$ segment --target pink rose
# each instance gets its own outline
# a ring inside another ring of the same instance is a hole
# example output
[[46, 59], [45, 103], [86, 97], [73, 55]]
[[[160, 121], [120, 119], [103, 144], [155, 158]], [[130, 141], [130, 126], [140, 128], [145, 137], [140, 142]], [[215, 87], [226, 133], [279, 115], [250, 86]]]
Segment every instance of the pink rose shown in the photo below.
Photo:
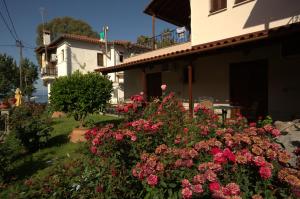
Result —
[[118, 132], [115, 136], [115, 138], [118, 142], [119, 141], [123, 140], [123, 134], [119, 133]]
[[238, 185], [235, 183], [230, 183], [226, 185], [227, 190], [230, 192], [230, 195], [239, 195], [240, 193], [240, 189], [239, 185]]
[[190, 187], [191, 185], [189, 181], [190, 180], [185, 179], [184, 178], [181, 182], [183, 188]]
[[185, 188], [183, 189], [182, 189], [181, 193], [183, 197], [183, 199], [190, 199], [192, 196], [192, 192], [189, 188]]
[[261, 156], [257, 156], [253, 158], [253, 162], [254, 162], [256, 166], [258, 166], [262, 167], [266, 165], [266, 162], [264, 157]]
[[166, 84], [162, 84], [161, 87], [162, 91], [165, 91], [167, 87], [167, 85]]
[[90, 151], [94, 154], [98, 153], [97, 152], [97, 147], [93, 146], [90, 148]]
[[271, 134], [275, 137], [277, 137], [281, 135], [280, 131], [279, 130], [274, 128], [271, 132]]
[[199, 194], [203, 192], [204, 192], [204, 191], [201, 184], [196, 184], [195, 186], [194, 184], [193, 190], [194, 192]]
[[266, 180], [270, 178], [271, 178], [272, 174], [271, 168], [263, 166], [264, 167], [260, 167], [259, 172], [261, 177]]
[[138, 138], [134, 135], [131, 136], [131, 141], [135, 142], [137, 139]]
[[147, 177], [147, 182], [150, 186], [154, 186], [157, 185], [158, 181], [158, 176], [152, 174]]

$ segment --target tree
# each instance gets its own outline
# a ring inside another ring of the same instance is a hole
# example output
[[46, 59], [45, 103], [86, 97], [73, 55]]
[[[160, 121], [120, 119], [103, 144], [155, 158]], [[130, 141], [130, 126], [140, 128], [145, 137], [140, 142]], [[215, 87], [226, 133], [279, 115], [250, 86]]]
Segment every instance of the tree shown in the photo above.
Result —
[[[7, 97], [10, 95], [12, 95], [16, 88], [20, 87], [20, 72], [19, 68], [13, 58], [5, 54], [0, 54], [0, 97]], [[29, 99], [32, 94], [35, 90], [34, 84], [35, 82], [38, 78], [38, 67], [32, 62], [28, 59], [26, 58], [22, 61], [21, 65], [22, 73], [22, 86], [21, 90], [28, 98]]]
[[2, 97], [6, 97], [11, 94], [12, 91], [17, 88], [19, 77], [19, 71], [17, 66], [16, 63], [13, 58], [5, 54], [0, 54], [0, 98]]
[[25, 58], [22, 62], [21, 66], [22, 72], [22, 87], [21, 89], [24, 95], [26, 95], [28, 99], [29, 100], [36, 88], [34, 86], [35, 81], [38, 79], [38, 66], [37, 66], [32, 62], [29, 59]]
[[83, 74], [77, 71], [69, 76], [60, 77], [55, 80], [51, 88], [50, 97], [50, 106], [53, 111], [62, 111], [67, 113], [73, 116], [76, 121], [80, 121], [80, 125], [82, 128], [85, 117], [88, 115], [97, 111], [103, 111], [111, 97], [112, 88], [112, 82], [105, 76], [103, 76], [98, 73], [91, 73]]
[[[54, 39], [62, 33], [75, 34], [87, 36], [92, 37], [98, 37], [98, 36], [97, 32], [93, 31], [92, 27], [84, 21], [75, 19], [70, 17], [59, 17], [53, 19], [47, 23], [45, 24], [44, 28], [45, 30], [49, 30], [51, 33], [51, 39]], [[39, 24], [37, 27], [37, 34], [36, 43], [38, 46], [42, 45], [43, 24]]]

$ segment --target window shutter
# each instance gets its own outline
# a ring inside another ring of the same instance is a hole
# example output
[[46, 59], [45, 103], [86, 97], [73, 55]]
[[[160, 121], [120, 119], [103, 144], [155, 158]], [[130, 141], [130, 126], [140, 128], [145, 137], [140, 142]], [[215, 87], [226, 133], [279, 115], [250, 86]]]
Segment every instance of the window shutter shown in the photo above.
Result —
[[104, 65], [103, 62], [104, 64], [103, 59], [103, 54], [101, 53], [97, 53], [97, 65], [100, 66], [104, 66]]

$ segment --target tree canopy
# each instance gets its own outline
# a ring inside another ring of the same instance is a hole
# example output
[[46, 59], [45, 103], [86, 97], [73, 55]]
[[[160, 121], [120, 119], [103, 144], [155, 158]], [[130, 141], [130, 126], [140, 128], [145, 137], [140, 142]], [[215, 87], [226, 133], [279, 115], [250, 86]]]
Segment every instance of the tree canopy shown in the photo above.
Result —
[[32, 62], [29, 59], [25, 58], [22, 62], [22, 68], [21, 66], [22, 72], [22, 87], [21, 89], [24, 95], [25, 95], [29, 98], [28, 99], [32, 96], [32, 94], [36, 89], [34, 85], [34, 84], [38, 78], [38, 66], [37, 66]]
[[[16, 62], [12, 57], [5, 54], [0, 54], [0, 97], [8, 97], [8, 96], [13, 94], [14, 90], [19, 87], [20, 87], [20, 72], [19, 68], [16, 63]], [[38, 67], [32, 62], [29, 59], [25, 58], [22, 62], [21, 66], [22, 72], [22, 87], [21, 89], [24, 95], [25, 94], [29, 98], [35, 90], [34, 84], [35, 82], [38, 78]]]
[[12, 57], [5, 54], [0, 54], [0, 98], [2, 97], [6, 97], [12, 90], [16, 89], [17, 85], [18, 85], [19, 71], [17, 66], [16, 63]]
[[105, 76], [103, 76], [98, 73], [91, 73], [83, 74], [77, 71], [69, 76], [65, 76], [57, 78], [54, 82], [51, 88], [50, 97], [50, 106], [53, 111], [62, 111], [74, 116], [74, 120], [81, 121], [81, 125], [82, 127], [85, 118], [89, 113], [93, 113], [97, 111], [103, 111], [111, 97], [112, 88], [112, 82]]
[[[49, 30], [51, 33], [51, 39], [54, 39], [62, 33], [75, 34], [87, 36], [92, 37], [96, 37], [98, 36], [97, 32], [93, 31], [92, 27], [87, 23], [81, 20], [79, 20], [69, 17], [57, 17], [59, 18], [55, 18], [48, 22], [44, 25], [45, 30]], [[38, 46], [43, 44], [42, 39], [43, 24], [39, 24], [37, 27], [37, 34], [36, 43]]]

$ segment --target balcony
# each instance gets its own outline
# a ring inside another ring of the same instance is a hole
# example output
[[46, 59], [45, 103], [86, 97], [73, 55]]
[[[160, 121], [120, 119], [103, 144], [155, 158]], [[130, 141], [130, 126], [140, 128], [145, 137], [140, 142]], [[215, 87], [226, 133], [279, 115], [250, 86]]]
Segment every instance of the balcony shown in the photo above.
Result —
[[152, 38], [148, 38], [144, 37], [144, 41], [142, 42], [138, 42], [139, 45], [143, 45], [152, 50], [139, 54], [134, 55], [126, 59], [124, 59], [124, 64], [128, 63], [147, 59], [154, 57], [160, 56], [184, 50], [191, 49], [190, 34], [187, 30], [179, 28], [174, 30], [165, 32], [159, 35]]
[[57, 70], [56, 66], [52, 64], [48, 64], [46, 67], [42, 68], [41, 69], [41, 77], [44, 81], [54, 79], [57, 77]]
[[142, 38], [139, 39], [141, 40], [136, 43], [139, 45], [147, 47], [145, 48], [156, 50], [156, 49], [165, 48], [170, 46], [177, 45], [183, 43], [189, 42], [190, 40], [190, 32], [183, 27], [182, 28], [178, 28], [173, 30], [169, 30], [165, 31], [161, 34], [151, 38], [146, 37]]

